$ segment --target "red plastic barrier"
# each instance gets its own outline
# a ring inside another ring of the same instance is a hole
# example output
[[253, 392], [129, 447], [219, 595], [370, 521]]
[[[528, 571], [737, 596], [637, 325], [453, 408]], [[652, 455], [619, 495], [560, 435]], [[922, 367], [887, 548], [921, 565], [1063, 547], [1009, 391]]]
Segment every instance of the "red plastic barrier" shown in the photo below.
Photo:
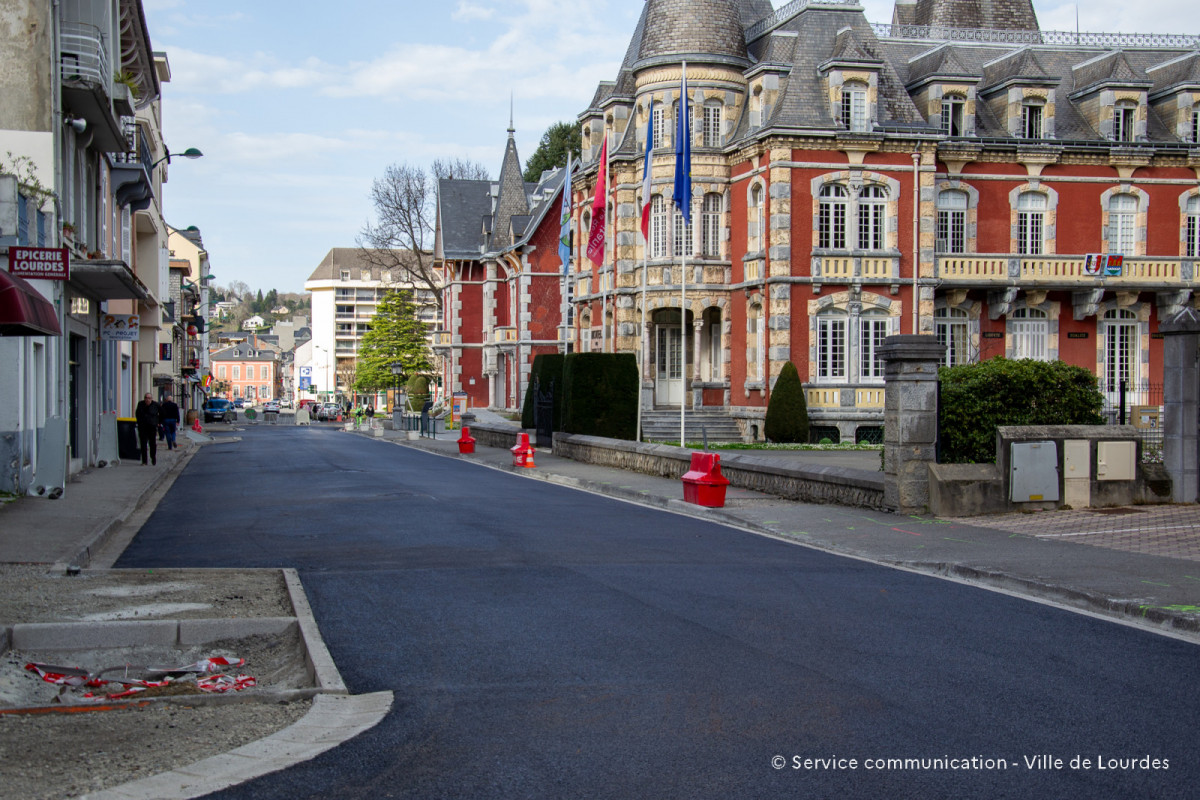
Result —
[[684, 501], [706, 507], [721, 508], [725, 503], [726, 489], [730, 481], [720, 473], [720, 454], [708, 453], [693, 453], [691, 457], [691, 469], [682, 476], [684, 496]]

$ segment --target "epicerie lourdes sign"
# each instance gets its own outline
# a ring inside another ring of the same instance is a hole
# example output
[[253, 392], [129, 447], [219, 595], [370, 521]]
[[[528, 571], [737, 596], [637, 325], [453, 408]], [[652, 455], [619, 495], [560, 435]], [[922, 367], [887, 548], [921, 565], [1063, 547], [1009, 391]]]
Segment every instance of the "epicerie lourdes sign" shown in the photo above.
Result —
[[41, 248], [13, 246], [9, 248], [9, 273], [24, 278], [69, 281], [69, 260], [66, 248]]

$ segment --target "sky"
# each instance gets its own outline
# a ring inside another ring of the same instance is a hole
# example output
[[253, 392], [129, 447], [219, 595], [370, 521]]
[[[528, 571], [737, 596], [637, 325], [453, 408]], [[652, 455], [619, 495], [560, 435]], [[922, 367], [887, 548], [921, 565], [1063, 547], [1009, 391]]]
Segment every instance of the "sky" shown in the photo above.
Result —
[[[171, 226], [200, 228], [217, 286], [241, 280], [253, 290], [297, 292], [331, 247], [356, 247], [358, 234], [373, 217], [370, 186], [392, 163], [427, 167], [433, 160], [459, 158], [480, 162], [497, 178], [512, 117], [519, 156], [526, 162], [550, 124], [577, 119], [601, 80], [614, 80], [645, 0], [592, 0], [566, 3], [549, 0], [360, 0], [315, 4], [280, 0], [143, 0], [152, 47], [167, 54], [172, 79], [163, 86], [163, 137], [172, 153], [198, 147], [204, 158], [172, 160], [163, 192], [163, 211]], [[1079, 31], [1200, 34], [1200, 8], [1191, 0], [1092, 0], [1078, 8]], [[1076, 4], [1034, 1], [1042, 30], [1076, 30]], [[893, 3], [885, 0], [862, 2], [870, 22], [891, 22]]]

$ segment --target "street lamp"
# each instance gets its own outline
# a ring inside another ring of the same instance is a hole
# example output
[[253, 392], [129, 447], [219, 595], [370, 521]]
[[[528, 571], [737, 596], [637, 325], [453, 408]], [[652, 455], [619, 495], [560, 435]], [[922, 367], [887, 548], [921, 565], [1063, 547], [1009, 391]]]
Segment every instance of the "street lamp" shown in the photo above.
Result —
[[203, 153], [197, 148], [189, 148], [181, 153], [171, 153], [169, 149], [165, 150], [166, 154], [161, 158], [153, 162], [150, 166], [151, 170], [163, 162], [170, 163], [173, 156], [177, 156], [190, 159], [196, 159], [202, 157]]
[[394, 362], [389, 366], [394, 379], [393, 398], [393, 412], [394, 414], [398, 402], [399, 396], [398, 386], [400, 377], [403, 372], [403, 365], [399, 362]]

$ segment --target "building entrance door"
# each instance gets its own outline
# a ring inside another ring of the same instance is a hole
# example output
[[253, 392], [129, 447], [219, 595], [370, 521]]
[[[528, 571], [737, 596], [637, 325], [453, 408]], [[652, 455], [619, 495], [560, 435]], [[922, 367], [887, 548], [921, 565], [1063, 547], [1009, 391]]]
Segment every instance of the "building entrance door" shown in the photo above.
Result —
[[655, 389], [655, 404], [661, 406], [678, 406], [682, 403], [684, 394], [682, 332], [679, 325], [659, 324], [657, 328], [657, 371]]

